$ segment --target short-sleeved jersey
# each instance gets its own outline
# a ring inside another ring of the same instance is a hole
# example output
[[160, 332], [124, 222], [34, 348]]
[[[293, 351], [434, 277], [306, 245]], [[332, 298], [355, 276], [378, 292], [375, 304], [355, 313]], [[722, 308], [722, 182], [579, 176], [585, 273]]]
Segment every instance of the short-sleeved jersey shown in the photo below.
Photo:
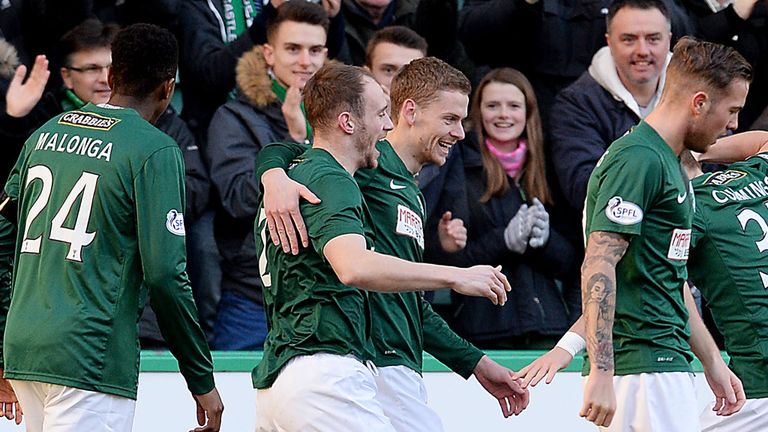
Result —
[[257, 223], [258, 236], [257, 249], [267, 317], [270, 331], [265, 342], [263, 358], [253, 372], [252, 377], [254, 388], [267, 388], [271, 386], [283, 365], [293, 357], [321, 352], [343, 355], [352, 355], [362, 360], [370, 356], [370, 311], [367, 292], [342, 284], [325, 258], [323, 251], [329, 241], [342, 235], [355, 234], [365, 236], [368, 249], [372, 246], [372, 237], [366, 221], [367, 211], [359, 188], [353, 177], [326, 150], [311, 148], [305, 152], [289, 170], [288, 174], [294, 180], [308, 187], [321, 199], [321, 204], [314, 205], [303, 202], [300, 207], [311, 241], [309, 248], [301, 248], [298, 255], [286, 254], [268, 238], [263, 209], [260, 213]]
[[[586, 234], [599, 231], [625, 234], [629, 241], [628, 249], [616, 267], [616, 303], [613, 339], [616, 375], [656, 372], [690, 371], [691, 354], [689, 344], [688, 314], [683, 301], [684, 282], [687, 276], [686, 265], [691, 234], [692, 192], [675, 153], [648, 124], [642, 122], [628, 134], [613, 143], [598, 163], [590, 178], [586, 207]], [[590, 364], [585, 361], [585, 372]]]
[[[371, 292], [369, 296], [373, 319], [372, 326], [372, 339], [374, 351], [374, 361], [377, 366], [405, 365], [418, 373], [422, 373], [422, 353], [426, 345], [431, 353], [463, 376], [468, 377], [481, 357], [483, 353], [453, 333], [444, 321], [440, 319], [419, 292], [381, 293]], [[369, 209], [371, 225], [374, 232], [377, 252], [414, 262], [423, 261], [424, 241], [423, 222], [425, 218], [424, 199], [410, 172], [388, 141], [384, 140], [376, 144], [380, 154], [377, 168], [359, 170], [355, 175]]]
[[693, 180], [696, 197], [690, 258], [688, 264], [689, 275], [702, 294], [711, 310], [717, 326], [724, 336], [726, 349], [730, 357], [730, 367], [741, 379], [748, 398], [768, 398], [768, 188], [768, 154], [762, 154], [732, 165], [724, 171], [703, 175]]
[[63, 113], [49, 121], [29, 137], [4, 190], [18, 205], [16, 252], [13, 293], [4, 336], [5, 377], [14, 379], [39, 381], [132, 398], [136, 396], [139, 356], [137, 323], [148, 289], [160, 324], [192, 392], [199, 395], [213, 389], [212, 361], [199, 325], [187, 277], [183, 216], [184, 202], [183, 160], [176, 142], [152, 126], [131, 109], [97, 107], [89, 104], [79, 111]]

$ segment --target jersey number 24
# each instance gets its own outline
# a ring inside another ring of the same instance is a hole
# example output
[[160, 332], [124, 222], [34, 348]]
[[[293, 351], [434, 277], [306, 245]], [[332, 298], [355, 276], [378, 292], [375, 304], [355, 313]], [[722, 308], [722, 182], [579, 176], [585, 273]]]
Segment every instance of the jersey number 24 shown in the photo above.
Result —
[[[66, 258], [73, 261], [82, 262], [81, 253], [82, 248], [89, 245], [95, 239], [95, 232], [87, 232], [88, 222], [90, 218], [93, 201], [99, 176], [88, 172], [83, 172], [68, 194], [60, 208], [51, 220], [50, 227], [49, 239], [69, 244], [69, 248]], [[40, 214], [48, 204], [53, 186], [54, 181], [52, 171], [46, 165], [37, 165], [29, 168], [25, 184], [26, 188], [35, 180], [41, 181], [41, 191], [31, 206], [26, 217], [23, 239], [20, 248], [22, 253], [40, 253], [42, 238], [42, 234], [34, 238], [29, 238], [29, 232], [31, 224]], [[66, 228], [64, 224], [72, 210], [73, 205], [80, 196], [82, 196], [73, 228]]]

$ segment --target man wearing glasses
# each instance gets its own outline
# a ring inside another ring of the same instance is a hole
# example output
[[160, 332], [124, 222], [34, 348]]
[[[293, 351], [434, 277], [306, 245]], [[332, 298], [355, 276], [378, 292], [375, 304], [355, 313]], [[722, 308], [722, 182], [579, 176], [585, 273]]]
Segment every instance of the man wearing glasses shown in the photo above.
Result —
[[94, 19], [84, 24], [74, 28], [63, 37], [60, 44], [63, 56], [63, 65], [60, 70], [61, 75], [64, 85], [60, 98], [61, 108], [65, 111], [81, 108], [87, 102], [98, 104], [107, 102], [111, 94], [111, 90], [107, 81], [107, 73], [112, 61], [111, 48], [111, 42], [118, 30], [118, 26], [111, 24], [103, 24]]

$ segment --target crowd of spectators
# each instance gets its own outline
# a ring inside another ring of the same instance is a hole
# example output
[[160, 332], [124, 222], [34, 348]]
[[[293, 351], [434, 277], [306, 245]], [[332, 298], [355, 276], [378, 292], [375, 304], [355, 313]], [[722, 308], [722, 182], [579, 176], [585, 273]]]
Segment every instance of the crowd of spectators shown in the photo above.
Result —
[[[474, 86], [465, 138], [455, 145], [444, 167], [428, 167], [416, 178], [424, 194], [428, 216], [425, 226], [427, 261], [463, 266], [479, 264], [501, 265], [513, 288], [505, 307], [455, 294], [438, 308], [458, 334], [486, 348], [549, 348], [580, 314], [579, 268], [583, 255], [581, 216], [588, 177], [609, 145], [647, 115], [659, 100], [671, 47], [681, 36], [689, 35], [735, 47], [754, 67], [754, 82], [739, 120], [740, 131], [768, 126], [768, 36], [766, 3], [752, 0], [327, 0], [294, 7], [303, 18], [275, 28], [278, 10], [289, 0], [142, 0], [100, 1], [0, 0], [0, 123], [0, 177], [6, 178], [25, 140], [43, 122], [59, 112], [109, 100], [107, 72], [111, 62], [110, 44], [118, 26], [150, 21], [176, 33], [180, 48], [178, 99], [156, 126], [176, 140], [184, 153], [186, 168], [188, 266], [202, 325], [214, 349], [260, 349], [266, 330], [253, 232], [261, 192], [253, 168], [259, 149], [273, 141], [312, 142], [312, 128], [306, 123], [301, 91], [305, 82], [328, 60], [366, 66], [387, 92], [393, 75], [407, 62], [427, 55], [441, 58], [465, 73]], [[464, 221], [468, 241], [462, 250], [444, 250], [438, 237], [438, 226], [452, 217]], [[163, 346], [149, 306], [141, 319], [142, 343], [147, 347]]]

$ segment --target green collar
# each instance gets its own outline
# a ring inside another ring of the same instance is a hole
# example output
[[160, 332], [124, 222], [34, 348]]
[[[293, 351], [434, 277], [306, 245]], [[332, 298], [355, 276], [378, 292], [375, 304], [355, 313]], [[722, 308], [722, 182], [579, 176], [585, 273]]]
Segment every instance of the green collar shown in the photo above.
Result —
[[71, 111], [80, 109], [87, 104], [81, 99], [70, 89], [65, 88], [62, 93], [62, 97], [60, 102], [62, 107], [63, 111]]

